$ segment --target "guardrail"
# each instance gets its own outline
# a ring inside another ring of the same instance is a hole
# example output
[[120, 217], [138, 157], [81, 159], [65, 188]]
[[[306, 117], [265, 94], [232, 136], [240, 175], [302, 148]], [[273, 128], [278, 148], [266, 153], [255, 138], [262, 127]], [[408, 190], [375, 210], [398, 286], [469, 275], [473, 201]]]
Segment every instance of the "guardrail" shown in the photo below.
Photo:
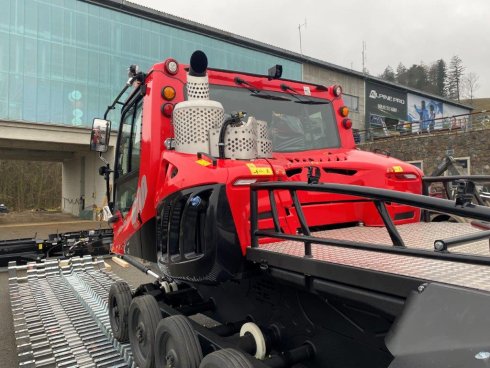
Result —
[[[362, 186], [324, 183], [317, 184], [276, 182], [251, 184], [250, 191], [251, 213], [250, 219], [251, 227], [251, 248], [259, 248], [259, 238], [272, 238], [297, 241], [304, 244], [304, 257], [312, 257], [312, 244], [341, 246], [340, 247], [409, 255], [417, 257], [435, 258], [465, 263], [490, 265], [490, 257], [451, 253], [446, 249], [438, 249], [434, 243], [434, 251], [411, 248], [406, 247], [386, 208], [386, 202], [392, 202], [417, 207], [424, 210], [440, 212], [470, 218], [481, 221], [482, 227], [486, 229], [486, 225], [490, 219], [490, 208], [476, 205], [458, 205], [458, 201], [454, 201], [403, 192]], [[324, 238], [313, 235], [308, 225], [297, 195], [297, 191], [308, 191], [348, 195], [362, 198], [372, 201], [376, 208], [392, 241], [392, 246]], [[300, 224], [300, 234], [294, 234], [284, 233], [280, 225], [275, 192], [280, 190], [289, 192]], [[258, 191], [267, 191], [274, 226], [273, 230], [259, 228], [258, 203]], [[480, 231], [481, 233], [440, 240], [445, 243], [455, 242], [459, 245], [467, 243], [476, 239], [488, 239], [490, 235], [490, 230]]]
[[490, 129], [490, 111], [485, 110], [468, 114], [464, 114], [421, 121], [412, 122], [404, 121], [400, 121], [396, 124], [391, 124], [387, 123], [382, 120], [373, 124], [365, 130], [353, 129], [354, 139], [357, 144], [371, 142], [380, 139], [384, 139], [403, 136], [416, 136], [458, 131], [466, 132], [486, 129]]

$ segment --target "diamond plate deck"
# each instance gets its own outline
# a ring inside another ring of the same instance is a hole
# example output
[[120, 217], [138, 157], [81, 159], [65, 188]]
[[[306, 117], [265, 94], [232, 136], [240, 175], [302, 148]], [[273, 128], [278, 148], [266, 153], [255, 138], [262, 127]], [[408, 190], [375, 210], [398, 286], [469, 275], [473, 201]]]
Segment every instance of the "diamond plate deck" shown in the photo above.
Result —
[[[352, 249], [335, 246], [312, 244], [312, 259], [330, 263], [410, 277], [428, 281], [433, 281], [487, 291], [490, 291], [490, 267], [433, 259], [363, 250]], [[481, 231], [466, 223], [417, 223], [398, 226], [396, 226], [407, 247], [433, 250], [434, 240], [447, 238]], [[314, 237], [365, 242], [375, 244], [392, 245], [389, 235], [384, 227], [353, 227], [312, 233]], [[279, 253], [299, 257], [304, 257], [304, 243], [295, 241], [282, 241], [274, 243], [262, 244], [258, 247], [261, 251]], [[480, 240], [452, 249], [453, 252], [490, 256], [489, 240]]]

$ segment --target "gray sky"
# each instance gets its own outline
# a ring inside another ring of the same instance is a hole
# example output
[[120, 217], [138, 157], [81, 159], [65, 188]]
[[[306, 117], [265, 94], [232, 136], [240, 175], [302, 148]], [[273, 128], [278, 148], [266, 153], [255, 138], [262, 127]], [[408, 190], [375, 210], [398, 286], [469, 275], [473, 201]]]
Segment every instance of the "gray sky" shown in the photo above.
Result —
[[442, 57], [448, 64], [453, 55], [458, 55], [466, 68], [465, 72], [475, 72], [479, 77], [476, 97], [490, 97], [490, 0], [370, 0], [321, 1], [317, 0], [205, 0], [195, 1], [131, 0], [133, 2], [210, 26], [299, 53], [299, 38], [298, 25], [307, 22], [306, 27], [301, 27], [303, 54], [342, 66], [360, 71], [362, 67], [362, 42], [366, 42], [366, 67], [372, 75], [379, 75], [388, 64], [395, 69], [400, 61], [409, 68], [412, 64], [422, 62], [429, 64]]

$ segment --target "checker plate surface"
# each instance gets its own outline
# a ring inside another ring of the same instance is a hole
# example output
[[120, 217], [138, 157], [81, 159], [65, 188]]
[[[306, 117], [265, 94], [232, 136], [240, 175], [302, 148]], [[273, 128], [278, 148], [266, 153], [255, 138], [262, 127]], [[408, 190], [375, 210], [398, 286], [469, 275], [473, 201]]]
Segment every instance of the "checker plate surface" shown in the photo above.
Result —
[[[394, 254], [365, 250], [352, 249], [335, 246], [312, 244], [313, 259], [325, 262], [388, 273], [482, 290], [490, 292], [490, 266], [467, 264], [463, 263]], [[398, 226], [396, 226], [407, 247], [418, 248], [433, 250], [434, 240], [447, 238], [481, 231], [466, 223], [417, 223]], [[315, 237], [364, 242], [386, 245], [392, 245], [389, 235], [384, 227], [353, 227], [312, 233]], [[261, 244], [260, 249], [264, 251], [279, 253], [300, 257], [304, 257], [304, 243], [295, 241], [283, 241], [274, 243]], [[453, 248], [452, 252], [490, 256], [489, 245], [489, 239], [472, 242], [466, 245]]]

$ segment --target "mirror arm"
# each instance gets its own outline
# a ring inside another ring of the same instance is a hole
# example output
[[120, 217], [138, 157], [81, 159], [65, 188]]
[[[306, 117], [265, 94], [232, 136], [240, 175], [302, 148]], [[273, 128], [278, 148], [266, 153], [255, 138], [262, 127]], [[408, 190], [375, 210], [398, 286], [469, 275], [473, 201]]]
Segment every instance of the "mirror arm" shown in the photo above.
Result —
[[105, 163], [108, 168], [109, 168], [109, 162], [102, 156], [102, 152], [99, 152], [99, 159]]
[[128, 80], [126, 84], [114, 100], [110, 106], [108, 106], [104, 114], [104, 120], [107, 120], [108, 113], [112, 110], [116, 109], [115, 108], [115, 106], [119, 101], [119, 100], [126, 91], [132, 84], [137, 78], [137, 76], [133, 76]]
[[104, 173], [104, 178], [106, 182], [106, 195], [107, 201], [109, 208], [112, 213], [113, 208], [111, 208], [110, 193], [110, 183], [109, 185], [110, 177], [110, 173], [112, 172], [110, 169], [110, 165], [108, 161], [102, 156], [102, 152], [99, 152], [99, 159], [105, 163], [106, 167], [106, 169]]

